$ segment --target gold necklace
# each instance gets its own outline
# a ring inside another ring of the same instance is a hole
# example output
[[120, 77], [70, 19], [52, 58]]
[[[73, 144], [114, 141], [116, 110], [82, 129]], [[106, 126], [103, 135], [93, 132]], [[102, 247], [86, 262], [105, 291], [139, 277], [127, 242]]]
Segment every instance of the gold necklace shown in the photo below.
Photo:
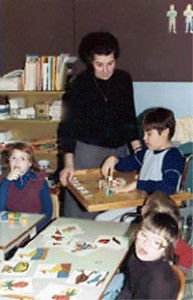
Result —
[[99, 85], [96, 79], [94, 78], [93, 78], [95, 85], [97, 89], [103, 97], [105, 102], [108, 102], [109, 89], [111, 84], [111, 81], [109, 81], [109, 82], [106, 89], [106, 94]]

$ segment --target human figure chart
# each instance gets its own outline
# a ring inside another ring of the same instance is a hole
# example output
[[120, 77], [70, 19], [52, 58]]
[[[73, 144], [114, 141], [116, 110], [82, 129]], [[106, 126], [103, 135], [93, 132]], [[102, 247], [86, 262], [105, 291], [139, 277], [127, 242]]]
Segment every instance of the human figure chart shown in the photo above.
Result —
[[[168, 11], [166, 12], [166, 16], [168, 20], [168, 33], [172, 33], [177, 34], [177, 19], [178, 13], [176, 9], [174, 4], [171, 4]], [[187, 4], [183, 12], [183, 16], [185, 20], [185, 33], [189, 33], [193, 34], [193, 11], [192, 4], [188, 3], [190, 4]]]
[[193, 33], [193, 13], [192, 4], [187, 4], [186, 8], [183, 13], [183, 15], [185, 18], [185, 33], [189, 33], [187, 32]]
[[168, 17], [168, 32], [171, 33], [175, 33], [175, 34], [177, 33], [176, 26], [177, 11], [175, 10], [175, 6], [176, 5], [172, 4], [171, 3], [170, 8], [167, 12], [166, 16]]

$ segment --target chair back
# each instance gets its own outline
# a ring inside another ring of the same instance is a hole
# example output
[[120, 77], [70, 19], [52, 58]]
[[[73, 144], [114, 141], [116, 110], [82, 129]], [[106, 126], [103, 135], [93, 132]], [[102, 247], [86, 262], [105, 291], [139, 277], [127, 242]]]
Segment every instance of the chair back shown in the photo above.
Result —
[[172, 265], [172, 268], [174, 272], [178, 278], [179, 280], [180, 286], [177, 298], [176, 300], [182, 300], [183, 298], [185, 287], [185, 276], [183, 272], [182, 272], [178, 266], [174, 265]]
[[185, 166], [182, 177], [180, 189], [189, 192], [193, 192], [193, 179], [192, 181], [193, 175], [193, 142], [188, 142], [183, 144], [182, 144], [178, 147], [181, 152], [184, 156], [186, 160], [185, 161]]
[[59, 217], [59, 211], [60, 211], [59, 207], [59, 203], [58, 194], [51, 193], [52, 202], [53, 208], [52, 219], [55, 219]]

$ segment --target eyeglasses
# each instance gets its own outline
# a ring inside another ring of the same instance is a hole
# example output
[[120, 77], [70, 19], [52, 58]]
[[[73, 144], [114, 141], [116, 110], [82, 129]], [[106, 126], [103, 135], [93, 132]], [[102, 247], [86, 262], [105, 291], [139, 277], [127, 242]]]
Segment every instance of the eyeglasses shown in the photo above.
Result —
[[137, 239], [142, 240], [140, 241], [145, 242], [149, 241], [149, 242], [153, 248], [157, 250], [162, 248], [166, 248], [167, 246], [167, 241], [165, 239], [161, 239], [160, 237], [153, 233], [147, 230], [146, 230], [143, 229], [139, 231], [137, 235]]

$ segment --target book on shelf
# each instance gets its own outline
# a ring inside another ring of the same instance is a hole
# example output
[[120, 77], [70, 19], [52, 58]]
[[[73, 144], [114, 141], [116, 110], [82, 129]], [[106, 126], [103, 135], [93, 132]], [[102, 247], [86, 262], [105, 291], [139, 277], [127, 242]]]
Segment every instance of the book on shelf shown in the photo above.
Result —
[[36, 55], [28, 55], [27, 54], [25, 63], [24, 78], [24, 89], [27, 90], [37, 90], [37, 63], [39, 59], [40, 58]]

